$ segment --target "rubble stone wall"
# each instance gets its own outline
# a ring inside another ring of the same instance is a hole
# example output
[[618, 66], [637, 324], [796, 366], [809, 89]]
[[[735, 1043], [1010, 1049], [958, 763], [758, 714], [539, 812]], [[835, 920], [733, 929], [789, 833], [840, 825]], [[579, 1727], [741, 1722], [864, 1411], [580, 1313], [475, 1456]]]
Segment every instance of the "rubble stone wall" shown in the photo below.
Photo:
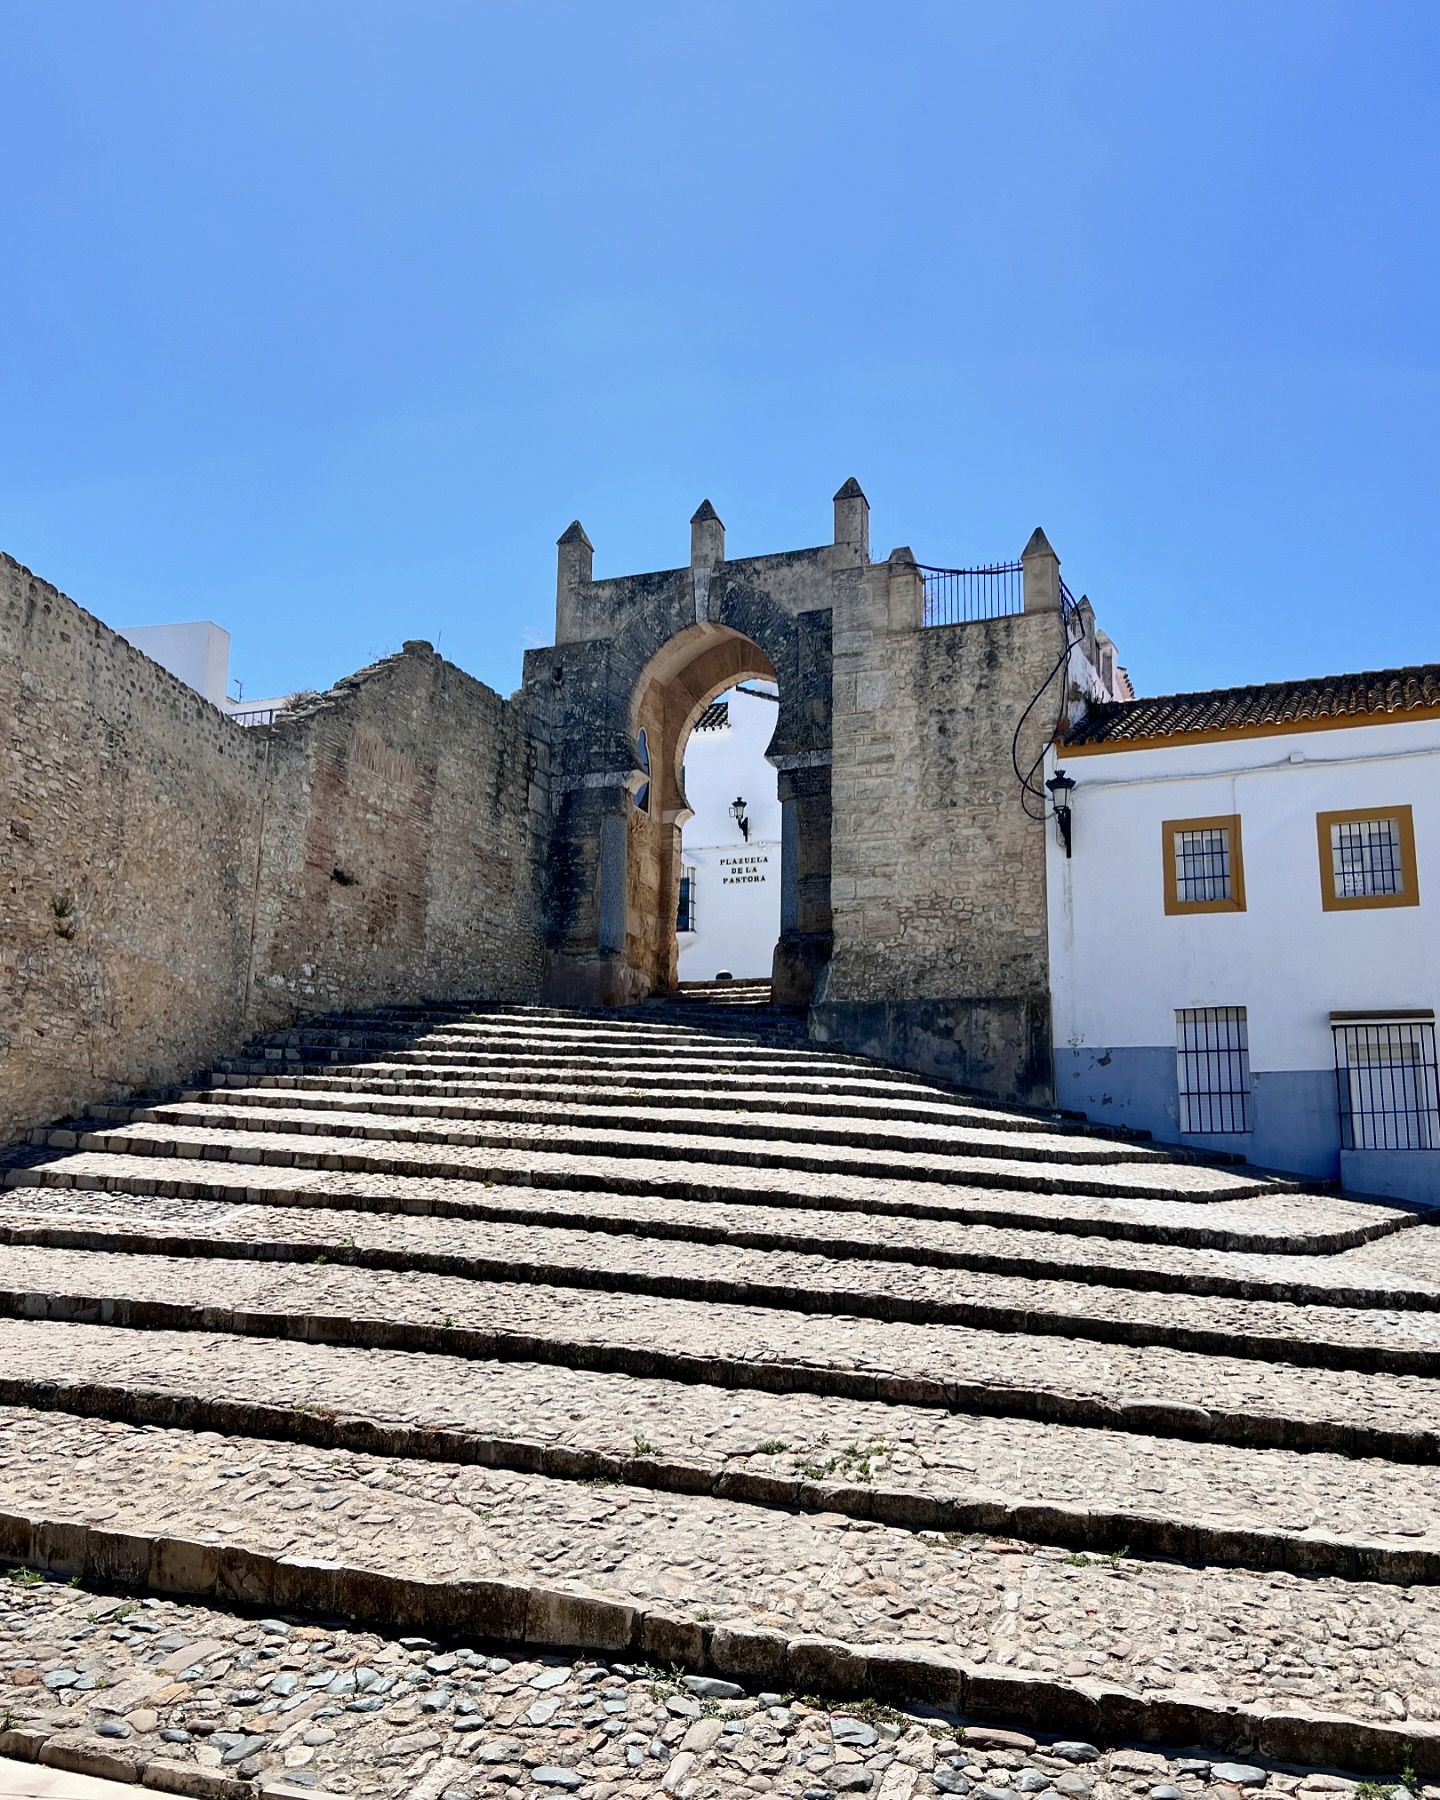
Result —
[[[1015, 1099], [1045, 1100], [1050, 1088], [1044, 825], [1024, 812], [1011, 754], [1014, 731], [1031, 700], [1053, 674], [1065, 640], [1059, 612], [1032, 613], [923, 629], [905, 572], [876, 565], [836, 609], [832, 866], [834, 959], [812, 1017], [818, 1033], [862, 1051]], [[1054, 730], [1063, 683], [1053, 681], [1021, 731], [1020, 760], [1027, 768]]]
[[182, 1078], [248, 1035], [300, 1012], [436, 996], [530, 997], [540, 980], [540, 852], [549, 810], [545, 744], [522, 712], [420, 645], [363, 672], [269, 728], [244, 730], [69, 599], [9, 558], [0, 555], [0, 1142], [113, 1094]]

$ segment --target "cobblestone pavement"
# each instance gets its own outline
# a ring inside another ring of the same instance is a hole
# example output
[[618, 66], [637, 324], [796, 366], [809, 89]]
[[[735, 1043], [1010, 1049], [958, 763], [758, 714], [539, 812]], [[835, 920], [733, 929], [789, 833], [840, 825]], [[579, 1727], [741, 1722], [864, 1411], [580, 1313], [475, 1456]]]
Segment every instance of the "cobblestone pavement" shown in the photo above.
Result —
[[490, 1793], [878, 1795], [1214, 1797], [1255, 1789], [1350, 1792], [1323, 1764], [1383, 1775], [1440, 1772], [1440, 1233], [1409, 1209], [1347, 1199], [971, 1098], [801, 1041], [795, 1025], [752, 1008], [687, 1006], [606, 1015], [406, 1009], [300, 1026], [225, 1062], [195, 1087], [51, 1129], [7, 1170], [0, 1220], [0, 1560], [103, 1586], [0, 1578], [0, 1751], [235, 1800], [282, 1776], [303, 1788], [439, 1800]]
[[885, 1800], [927, 1800], [945, 1794], [996, 1800], [1046, 1796], [1068, 1800], [1150, 1800], [1163, 1788], [1182, 1800], [1231, 1800], [1241, 1791], [1348, 1800], [1357, 1784], [1332, 1775], [1140, 1748], [1111, 1748], [866, 1705], [856, 1707], [617, 1661], [499, 1654], [471, 1643], [380, 1636], [331, 1621], [250, 1617], [148, 1597], [140, 1601], [49, 1582], [0, 1585], [0, 1708], [10, 1721], [0, 1746], [34, 1753], [47, 1744], [54, 1759], [121, 1775], [164, 1767], [178, 1792], [218, 1793], [227, 1778], [387, 1800], [454, 1800], [572, 1793], [579, 1800], [621, 1800], [678, 1793], [692, 1800], [871, 1793]]

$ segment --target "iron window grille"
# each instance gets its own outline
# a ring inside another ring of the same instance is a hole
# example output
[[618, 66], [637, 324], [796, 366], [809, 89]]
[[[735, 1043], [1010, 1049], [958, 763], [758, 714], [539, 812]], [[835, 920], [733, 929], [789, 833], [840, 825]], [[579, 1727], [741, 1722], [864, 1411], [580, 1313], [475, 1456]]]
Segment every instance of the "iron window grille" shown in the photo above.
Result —
[[1436, 1034], [1433, 1019], [1339, 1019], [1332, 1015], [1336, 1076], [1342, 1147], [1346, 1149], [1425, 1150], [1440, 1148], [1440, 1098], [1437, 1094]]
[[1251, 1078], [1249, 1061], [1247, 1012], [1243, 1006], [1176, 1010], [1177, 1066], [1181, 1132], [1199, 1134], [1240, 1134], [1251, 1130], [1250, 1108]]
[[1225, 828], [1177, 831], [1173, 840], [1176, 869], [1176, 896], [1180, 904], [1187, 905], [1231, 899], [1231, 870], [1229, 833]]
[[1322, 901], [1326, 911], [1413, 906], [1419, 903], [1413, 808], [1406, 804], [1317, 814]]
[[677, 932], [692, 932], [696, 929], [695, 912], [696, 869], [691, 866], [685, 866], [682, 871], [679, 886], [679, 900], [677, 916]]
[[1245, 889], [1240, 817], [1234, 814], [1209, 817], [1163, 821], [1162, 830], [1164, 861], [1165, 910], [1171, 914], [1245, 911]]
[[1392, 818], [1375, 818], [1332, 825], [1333, 875], [1337, 894], [1344, 898], [1397, 894], [1402, 891], [1403, 879], [1397, 821]]

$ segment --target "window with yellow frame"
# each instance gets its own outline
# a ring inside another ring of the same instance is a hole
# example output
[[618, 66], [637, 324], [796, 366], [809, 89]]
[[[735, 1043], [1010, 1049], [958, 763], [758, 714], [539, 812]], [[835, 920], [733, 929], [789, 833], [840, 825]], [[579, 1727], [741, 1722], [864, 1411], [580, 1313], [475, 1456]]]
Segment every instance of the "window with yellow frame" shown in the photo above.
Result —
[[1419, 895], [1412, 809], [1409, 804], [1319, 813], [1317, 827], [1322, 903], [1325, 910], [1355, 910], [1418, 905]]
[[1168, 821], [1162, 823], [1166, 914], [1177, 915], [1244, 911], [1246, 906], [1240, 816], [1235, 814]]

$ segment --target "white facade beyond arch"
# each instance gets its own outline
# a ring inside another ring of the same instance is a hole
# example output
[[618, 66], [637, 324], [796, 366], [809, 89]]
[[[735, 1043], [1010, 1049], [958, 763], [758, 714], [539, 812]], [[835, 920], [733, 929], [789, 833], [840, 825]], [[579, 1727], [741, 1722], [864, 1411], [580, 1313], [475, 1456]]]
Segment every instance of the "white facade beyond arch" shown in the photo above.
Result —
[[[781, 834], [776, 772], [764, 757], [778, 721], [775, 684], [756, 681], [723, 694], [707, 715], [725, 709], [723, 723], [702, 717], [685, 747], [683, 785], [692, 814], [682, 831], [682, 871], [687, 875], [694, 929], [678, 931], [680, 980], [711, 980], [726, 970], [737, 979], [769, 978], [780, 926]], [[748, 840], [730, 810], [737, 797], [745, 800]]]

